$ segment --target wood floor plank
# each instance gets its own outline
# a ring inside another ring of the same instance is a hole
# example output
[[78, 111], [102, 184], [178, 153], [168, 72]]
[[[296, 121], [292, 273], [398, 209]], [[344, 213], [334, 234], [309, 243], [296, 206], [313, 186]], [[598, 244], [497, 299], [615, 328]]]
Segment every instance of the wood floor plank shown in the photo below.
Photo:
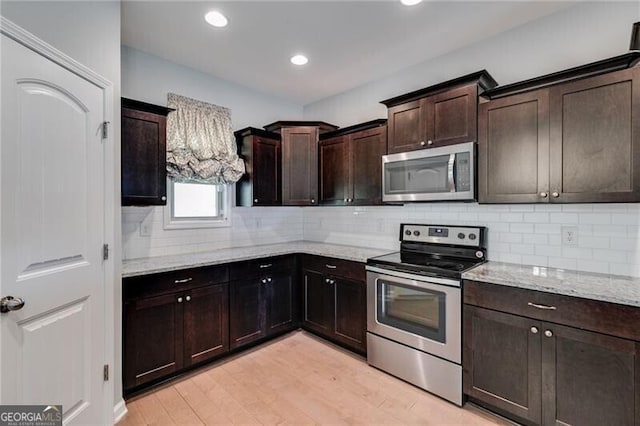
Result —
[[463, 425], [492, 426], [509, 424], [501, 419], [472, 406], [458, 407], [422, 390], [367, 365], [365, 359], [335, 346], [305, 332], [295, 332], [289, 335], [239, 355], [225, 362], [210, 366], [165, 387], [127, 402], [128, 412], [120, 422], [119, 426], [162, 425], [226, 425], [230, 424], [249, 425], [399, 425], [403, 424], [436, 425]]

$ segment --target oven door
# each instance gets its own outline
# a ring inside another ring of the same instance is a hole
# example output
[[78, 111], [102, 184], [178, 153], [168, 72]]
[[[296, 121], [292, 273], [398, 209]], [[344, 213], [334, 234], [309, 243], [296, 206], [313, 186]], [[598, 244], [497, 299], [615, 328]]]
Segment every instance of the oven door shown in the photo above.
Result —
[[459, 364], [461, 363], [461, 296], [460, 281], [428, 277], [367, 266], [367, 331]]

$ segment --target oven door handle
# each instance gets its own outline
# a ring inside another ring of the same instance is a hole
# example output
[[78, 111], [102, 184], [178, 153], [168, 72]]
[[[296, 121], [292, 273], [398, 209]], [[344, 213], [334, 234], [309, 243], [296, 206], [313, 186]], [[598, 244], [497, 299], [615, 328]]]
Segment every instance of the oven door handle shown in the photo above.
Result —
[[456, 155], [455, 153], [451, 153], [449, 157], [448, 164], [448, 185], [450, 192], [456, 192], [455, 177], [455, 161]]

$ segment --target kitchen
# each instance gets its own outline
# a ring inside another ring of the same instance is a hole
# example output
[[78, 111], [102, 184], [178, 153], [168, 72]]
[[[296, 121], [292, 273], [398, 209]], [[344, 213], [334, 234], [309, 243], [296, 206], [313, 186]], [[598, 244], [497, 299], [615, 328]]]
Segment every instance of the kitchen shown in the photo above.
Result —
[[[235, 130], [251, 126], [259, 127], [280, 120], [320, 120], [345, 127], [386, 116], [386, 109], [379, 101], [486, 69], [502, 86], [627, 53], [631, 26], [639, 17], [636, 3], [613, 3], [565, 4], [553, 13], [488, 38], [361, 86], [299, 108], [295, 103], [276, 99], [130, 47], [123, 47], [120, 57], [120, 6], [125, 21], [151, 12], [136, 4], [127, 5], [91, 4], [50, 7], [45, 14], [30, 5], [4, 6], [2, 14], [110, 78], [123, 97], [166, 106], [168, 91], [232, 108]], [[531, 203], [485, 204], [448, 202], [444, 203], [410, 203], [400, 206], [286, 207], [238, 207], [231, 211], [231, 227], [190, 230], [165, 230], [163, 207], [123, 207], [122, 212], [122, 232], [117, 231], [112, 246], [114, 261], [203, 252], [234, 247], [249, 247], [272, 243], [303, 241], [373, 248], [381, 254], [397, 250], [400, 224], [407, 223], [486, 226], [488, 231], [487, 257], [491, 261], [599, 273], [638, 276], [637, 243], [638, 210], [636, 204], [567, 204]], [[104, 46], [104, 53], [87, 52], [76, 40], [47, 22], [44, 14], [60, 21], [70, 19], [69, 31], [84, 31], [96, 39], [96, 45]], [[121, 322], [114, 314], [113, 407], [121, 400], [119, 353]], [[120, 288], [116, 283], [112, 294], [115, 312], [119, 312]], [[567, 244], [565, 237], [573, 231], [577, 237], [575, 245]], [[113, 119], [113, 133], [118, 136], [118, 120]], [[97, 25], [95, 16], [109, 24]], [[121, 215], [118, 205], [113, 213], [116, 218]], [[78, 18], [82, 12], [92, 20]]]

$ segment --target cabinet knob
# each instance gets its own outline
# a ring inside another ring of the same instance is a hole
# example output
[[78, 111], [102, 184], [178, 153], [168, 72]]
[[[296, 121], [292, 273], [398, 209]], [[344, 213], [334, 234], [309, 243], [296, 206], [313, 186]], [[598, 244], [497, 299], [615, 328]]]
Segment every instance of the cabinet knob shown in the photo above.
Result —
[[271, 283], [272, 282], [272, 278], [270, 277], [268, 277], [267, 280], [268, 283]]
[[549, 338], [553, 336], [553, 332], [550, 330], [546, 330], [544, 333], [545, 336]]
[[185, 299], [188, 303], [191, 299], [191, 297], [190, 296], [186, 296]]
[[537, 327], [533, 326], [530, 329], [531, 333], [536, 334], [537, 334], [539, 330], [538, 329]]
[[428, 140], [427, 143], [427, 145], [431, 146], [432, 144], [433, 146], [433, 141], [432, 140]]
[[256, 199], [258, 198], [254, 199], [254, 203], [258, 203], [258, 199]]
[[348, 202], [348, 198], [345, 198], [344, 201], [346, 204]]
[[545, 192], [541, 192], [540, 195], [540, 197], [545, 198], [549, 195]]
[[347, 200], [350, 204], [353, 200], [351, 198], [348, 198]]
[[266, 279], [262, 279], [261, 282], [262, 284], [266, 284], [267, 280]]
[[178, 303], [182, 303], [183, 302], [183, 298], [182, 297], [178, 297], [177, 300]]
[[166, 196], [162, 196], [161, 199], [162, 201], [166, 201], [167, 199], [167, 197]]
[[552, 195], [552, 197], [557, 198], [559, 197], [559, 193], [557, 192], [553, 192]]
[[425, 141], [421, 141], [420, 144], [421, 146], [425, 146], [426, 145]]

